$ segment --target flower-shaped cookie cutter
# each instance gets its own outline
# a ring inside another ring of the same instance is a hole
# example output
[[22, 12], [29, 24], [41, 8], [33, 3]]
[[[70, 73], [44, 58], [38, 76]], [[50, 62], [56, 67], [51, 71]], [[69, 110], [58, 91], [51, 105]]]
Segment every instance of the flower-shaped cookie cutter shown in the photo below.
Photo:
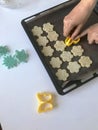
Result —
[[65, 40], [66, 47], [67, 46], [71, 46], [73, 44], [78, 44], [80, 40], [80, 38], [79, 38], [75, 40], [71, 39], [71, 37], [67, 37]]

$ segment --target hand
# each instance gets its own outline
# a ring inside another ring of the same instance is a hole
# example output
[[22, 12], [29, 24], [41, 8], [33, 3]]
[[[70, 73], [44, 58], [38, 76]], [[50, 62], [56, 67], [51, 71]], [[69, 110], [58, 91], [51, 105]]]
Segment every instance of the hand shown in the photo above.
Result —
[[69, 36], [70, 35], [73, 40], [79, 33], [81, 29], [86, 22], [90, 15], [94, 7], [96, 2], [95, 1], [97, 0], [85, 0], [83, 1], [81, 0], [77, 6], [66, 16], [65, 17], [63, 23], [64, 21], [63, 33], [65, 37]]
[[87, 39], [89, 44], [95, 43], [98, 44], [98, 23], [95, 24], [91, 26], [80, 34], [80, 35], [77, 36], [77, 38], [80, 38], [84, 36], [85, 35], [87, 35]]

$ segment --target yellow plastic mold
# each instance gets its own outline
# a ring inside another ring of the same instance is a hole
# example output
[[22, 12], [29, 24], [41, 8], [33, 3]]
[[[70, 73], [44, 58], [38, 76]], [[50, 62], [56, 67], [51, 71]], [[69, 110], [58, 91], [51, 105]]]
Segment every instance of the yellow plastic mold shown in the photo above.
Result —
[[47, 92], [43, 92], [41, 93], [37, 93], [37, 98], [39, 102], [47, 102], [51, 101], [53, 97], [51, 96], [53, 95]]
[[78, 44], [80, 40], [80, 38], [79, 38], [75, 40], [73, 40], [69, 37], [68, 36], [65, 40], [66, 47], [67, 46], [71, 46], [73, 44]]
[[53, 97], [51, 93], [45, 92], [41, 92], [43, 93], [37, 93], [37, 95], [36, 96], [39, 104], [38, 105], [38, 110], [37, 108], [38, 113], [46, 112], [52, 110], [53, 108]]
[[37, 112], [38, 110], [38, 113], [41, 113], [49, 111], [53, 109], [53, 104], [48, 102], [43, 103], [39, 104], [38, 108]]

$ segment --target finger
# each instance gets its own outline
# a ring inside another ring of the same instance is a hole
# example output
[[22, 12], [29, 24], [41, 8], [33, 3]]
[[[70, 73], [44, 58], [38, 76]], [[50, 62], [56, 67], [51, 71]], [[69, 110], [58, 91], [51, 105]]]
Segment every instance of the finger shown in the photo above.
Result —
[[74, 39], [76, 39], [80, 38], [86, 35], [87, 35], [88, 31], [88, 29], [85, 30], [81, 33]]
[[66, 27], [64, 26], [63, 30], [63, 34], [65, 37], [69, 36], [73, 27], [69, 26], [71, 27]]
[[72, 39], [76, 39], [75, 38], [79, 33], [80, 31], [82, 26], [80, 25], [81, 26], [77, 26], [74, 30], [71, 36]]
[[94, 43], [95, 39], [94, 41], [94, 37], [93, 39], [92, 37], [88, 35], [88, 39], [87, 37], [88, 41], [88, 44], [90, 44]]
[[65, 37], [69, 36], [71, 32], [74, 27], [73, 25], [64, 21], [63, 34]]
[[96, 34], [94, 34], [95, 43], [98, 44], [98, 35]]
[[98, 41], [95, 41], [96, 44], [98, 44]]

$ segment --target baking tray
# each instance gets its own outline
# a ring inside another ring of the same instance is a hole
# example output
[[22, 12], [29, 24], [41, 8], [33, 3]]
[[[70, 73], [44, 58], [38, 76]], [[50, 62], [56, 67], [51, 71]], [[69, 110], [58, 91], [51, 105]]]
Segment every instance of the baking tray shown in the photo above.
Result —
[[0, 130], [2, 130], [1, 123], [0, 125]]
[[[32, 33], [32, 29], [34, 26], [38, 26], [42, 27], [43, 24], [48, 22], [52, 24], [53, 25], [55, 30], [59, 35], [59, 40], [65, 40], [65, 38], [63, 35], [63, 20], [66, 15], [78, 4], [79, 0], [72, 0], [61, 4], [49, 9], [34, 15], [26, 18], [21, 21], [23, 27], [31, 42], [38, 54], [49, 75], [54, 84], [55, 87], [57, 91], [60, 95], [63, 95], [81, 86], [82, 85], [98, 76], [98, 61], [97, 57], [98, 53], [98, 45], [94, 44], [93, 45], [89, 45], [86, 39], [88, 39], [85, 37], [81, 38], [80, 44], [84, 50], [84, 54], [85, 56], [89, 56], [92, 60], [93, 61], [92, 65], [88, 68], [81, 68], [81, 70], [77, 73], [70, 74], [69, 78], [65, 81], [59, 80], [55, 74], [58, 71], [50, 65], [50, 57], [48, 57], [44, 56], [41, 50], [42, 50], [42, 47], [37, 44], [36, 38]], [[87, 28], [90, 24], [91, 25], [98, 22], [98, 16], [96, 12], [94, 10], [91, 15], [83, 29]], [[59, 52], [55, 51], [53, 55], [59, 57]], [[66, 63], [62, 63], [64, 64], [60, 67], [64, 69], [66, 69]], [[73, 46], [71, 46], [66, 48], [67, 51], [71, 51], [71, 50]], [[48, 43], [53, 48], [54, 41], [52, 44]], [[78, 60], [76, 56], [74, 60]], [[45, 33], [44, 35], [46, 35]]]

